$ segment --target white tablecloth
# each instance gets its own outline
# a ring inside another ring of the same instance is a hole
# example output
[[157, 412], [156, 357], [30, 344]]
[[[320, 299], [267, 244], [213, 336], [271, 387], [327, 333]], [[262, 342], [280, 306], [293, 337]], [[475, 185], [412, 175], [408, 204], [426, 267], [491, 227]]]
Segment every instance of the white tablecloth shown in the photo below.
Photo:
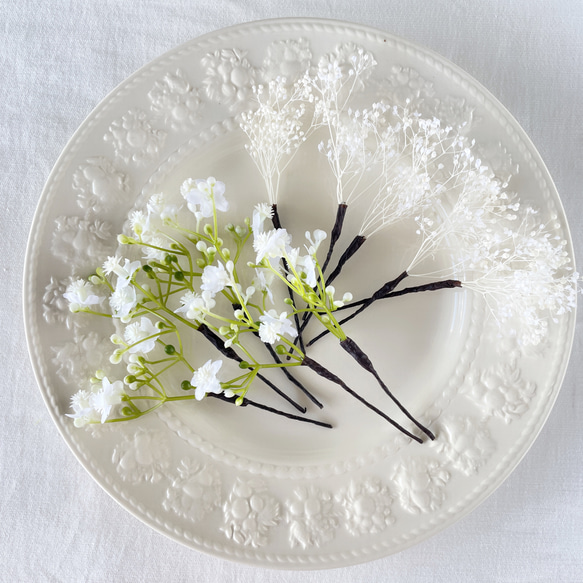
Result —
[[580, 260], [583, 247], [583, 123], [583, 4], [576, 0], [448, 0], [339, 0], [324, 2], [313, 0], [201, 0], [73, 1], [58, 0], [4, 0], [0, 4], [0, 165], [2, 278], [0, 408], [0, 581], [142, 581], [235, 581], [239, 582], [296, 581], [340, 582], [421, 581], [475, 582], [480, 581], [583, 581], [583, 378], [581, 314], [572, 359], [561, 394], [548, 422], [530, 452], [509, 479], [477, 510], [441, 534], [400, 554], [359, 566], [321, 572], [280, 572], [241, 566], [187, 549], [144, 526], [109, 498], [75, 460], [56, 430], [44, 406], [29, 364], [22, 322], [21, 277], [27, 235], [43, 184], [63, 147], [82, 120], [111, 89], [148, 61], [192, 37], [243, 21], [286, 16], [311, 16], [342, 19], [372, 25], [430, 47], [464, 68], [494, 93], [516, 117], [540, 150], [560, 191]]

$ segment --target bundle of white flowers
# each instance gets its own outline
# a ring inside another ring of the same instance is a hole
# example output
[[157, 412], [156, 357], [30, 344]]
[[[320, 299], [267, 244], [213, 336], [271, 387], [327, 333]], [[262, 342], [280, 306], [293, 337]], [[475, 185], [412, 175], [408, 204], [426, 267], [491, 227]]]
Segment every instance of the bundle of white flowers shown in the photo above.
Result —
[[[114, 319], [119, 331], [110, 338], [115, 346], [110, 361], [128, 367], [124, 380], [111, 380], [98, 370], [92, 380], [92, 389], [79, 391], [72, 399], [74, 424], [115, 422], [139, 418], [168, 402], [214, 398], [241, 406], [257, 407], [279, 415], [329, 428], [328, 423], [304, 416], [307, 409], [261, 373], [268, 369], [280, 369], [318, 408], [324, 405], [292, 375], [294, 367], [303, 366], [332, 382], [415, 441], [422, 442], [419, 432], [434, 440], [433, 432], [416, 420], [378, 375], [373, 363], [343, 327], [374, 302], [406, 294], [463, 287], [483, 296], [500, 326], [525, 344], [536, 344], [546, 335], [549, 321], [574, 308], [579, 278], [570, 265], [565, 241], [555, 237], [533, 208], [523, 206], [508, 190], [508, 182], [499, 180], [474, 154], [474, 143], [440, 121], [379, 102], [362, 109], [352, 109], [351, 101], [376, 63], [369, 54], [362, 50], [349, 62], [340, 62], [337, 57], [324, 58], [314, 73], [309, 71], [291, 87], [284, 78], [256, 88], [257, 106], [242, 116], [240, 125], [249, 138], [249, 151], [265, 182], [268, 203], [258, 203], [244, 225], [221, 225], [220, 214], [230, 210], [225, 185], [214, 178], [185, 180], [180, 190], [182, 204], [169, 204], [164, 193], [151, 198], [144, 209], [131, 212], [129, 219], [131, 233], [118, 236], [122, 248], [142, 250], [140, 260], [131, 252], [110, 257], [90, 278], [73, 281], [65, 294], [72, 310]], [[281, 175], [309, 134], [324, 133], [318, 149], [326, 156], [336, 183], [337, 215], [329, 237], [323, 229], [307, 233], [304, 249], [294, 246], [291, 235], [282, 224], [277, 207]], [[367, 239], [399, 222], [411, 225], [416, 244], [407, 267], [370, 296], [355, 302], [348, 291], [339, 299], [332, 283]], [[334, 373], [311, 358], [305, 350], [326, 333], [336, 337], [341, 347], [376, 381], [411, 425], [409, 429], [363, 398]], [[350, 204], [365, 201], [361, 227], [329, 273], [328, 268]], [[248, 391], [260, 381], [298, 411], [294, 415], [248, 398]], [[218, 356], [202, 362], [188, 349], [192, 337], [211, 344]], [[426, 270], [436, 253], [446, 248], [453, 258], [448, 269]], [[400, 288], [402, 283], [420, 275], [436, 277], [432, 282]], [[311, 317], [321, 328], [305, 346], [303, 340]], [[225, 358], [239, 364], [235, 377], [226, 372]], [[324, 262], [317, 257], [324, 240], [329, 240]], [[340, 320], [337, 311], [356, 307], [351, 315]], [[184, 380], [174, 387], [177, 370]]]

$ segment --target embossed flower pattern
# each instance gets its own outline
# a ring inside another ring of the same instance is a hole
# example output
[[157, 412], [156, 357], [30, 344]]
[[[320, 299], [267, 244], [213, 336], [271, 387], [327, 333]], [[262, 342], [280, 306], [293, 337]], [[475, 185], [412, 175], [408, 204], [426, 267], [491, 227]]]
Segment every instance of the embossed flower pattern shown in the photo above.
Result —
[[194, 126], [200, 119], [199, 111], [201, 102], [197, 89], [193, 87], [187, 79], [185, 73], [178, 68], [174, 73], [168, 73], [160, 80], [156, 82], [148, 94], [151, 104], [151, 109], [154, 114], [162, 117], [165, 123], [174, 130], [181, 131]]
[[171, 455], [167, 433], [162, 431], [148, 431], [142, 429], [130, 435], [126, 435], [124, 441], [115, 448], [112, 455], [112, 461], [122, 480], [132, 482], [157, 482], [161, 480], [170, 466]]
[[166, 496], [163, 502], [163, 507], [167, 510], [172, 511], [178, 515], [192, 521], [197, 521], [220, 504], [221, 496], [221, 480], [217, 468], [184, 458], [178, 466], [178, 476], [174, 478], [171, 485], [166, 491]]
[[77, 194], [77, 203], [81, 209], [98, 214], [104, 212], [114, 204], [118, 204], [122, 200], [130, 193], [130, 181], [128, 176], [123, 172], [108, 158], [101, 156], [89, 157], [73, 174], [73, 187]]
[[309, 68], [312, 55], [310, 48], [309, 43], [306, 39], [301, 38], [299, 39], [291, 39], [276, 41], [272, 43], [267, 47], [266, 56], [263, 63], [263, 74], [266, 80], [270, 81], [280, 77], [285, 78], [288, 83], [292, 83], [302, 75]]
[[437, 452], [444, 455], [451, 463], [454, 468], [469, 476], [477, 474], [480, 469], [489, 459], [496, 449], [496, 444], [486, 427], [486, 422], [470, 417], [452, 416], [441, 419], [438, 432], [438, 438], [432, 445]]
[[373, 534], [384, 531], [395, 519], [391, 512], [391, 507], [393, 500], [388, 487], [382, 483], [379, 479], [371, 477], [361, 482], [352, 481], [347, 488], [339, 491], [336, 495], [336, 499], [343, 509], [345, 520], [344, 524], [350, 534], [354, 536], [360, 536], [368, 533]]
[[146, 113], [140, 110], [134, 109], [129, 111], [121, 118], [113, 121], [104, 137], [106, 141], [111, 143], [117, 156], [127, 164], [132, 163], [142, 165], [155, 158], [159, 153], [165, 142], [166, 134], [163, 130], [155, 129], [150, 122]]
[[73, 272], [85, 272], [101, 262], [102, 258], [112, 252], [116, 245], [116, 240], [112, 233], [111, 225], [101, 220], [89, 220], [74, 216], [61, 216], [55, 220], [56, 225], [51, 244], [51, 249], [54, 256], [71, 267]]
[[333, 496], [329, 493], [311, 486], [297, 488], [294, 492], [294, 498], [287, 501], [287, 510], [286, 519], [290, 526], [289, 536], [292, 547], [300, 545], [304, 549], [310, 547], [319, 546], [333, 539], [339, 523], [339, 518], [333, 503]]
[[445, 500], [445, 486], [450, 478], [449, 472], [444, 468], [439, 460], [427, 458], [411, 458], [402, 462], [396, 469], [393, 476], [393, 483], [402, 507], [407, 511], [413, 514], [427, 513], [437, 510]]
[[221, 529], [228, 538], [241, 545], [248, 545], [256, 548], [265, 545], [268, 541], [269, 531], [279, 523], [281, 516], [280, 503], [268, 493], [266, 485], [258, 480], [244, 480], [238, 477], [232, 490], [223, 506], [224, 524]]
[[536, 391], [536, 383], [522, 379], [522, 373], [517, 360], [509, 362], [501, 362], [493, 366], [481, 371], [472, 370], [461, 388], [461, 393], [466, 395], [477, 403], [486, 415], [498, 417], [508, 423], [524, 414], [528, 409], [530, 403]]
[[250, 63], [246, 56], [246, 52], [236, 49], [222, 49], [206, 55], [202, 58], [202, 63], [206, 70], [206, 74], [203, 83], [207, 96], [213, 101], [218, 102], [232, 109], [243, 106], [253, 93], [252, 88], [256, 81], [257, 73]]
[[111, 349], [111, 342], [93, 331], [86, 334], [76, 335], [74, 341], [53, 347], [53, 362], [56, 367], [57, 374], [63, 382], [82, 387], [89, 377], [94, 374], [97, 369], [101, 369], [107, 374], [110, 370], [108, 366]]

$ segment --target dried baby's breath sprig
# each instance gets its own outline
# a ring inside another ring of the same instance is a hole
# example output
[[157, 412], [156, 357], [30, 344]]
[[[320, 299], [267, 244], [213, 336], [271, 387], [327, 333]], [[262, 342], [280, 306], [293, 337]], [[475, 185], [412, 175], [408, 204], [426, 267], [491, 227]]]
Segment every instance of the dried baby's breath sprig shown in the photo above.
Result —
[[257, 167], [264, 181], [270, 205], [277, 205], [281, 176], [293, 158], [299, 147], [305, 140], [311, 128], [303, 129], [304, 125], [303, 120], [309, 95], [309, 88], [301, 81], [295, 83], [290, 89], [285, 78], [279, 77], [270, 81], [267, 86], [259, 85], [253, 88], [257, 104], [257, 108], [241, 114], [240, 126], [250, 140], [246, 148]]

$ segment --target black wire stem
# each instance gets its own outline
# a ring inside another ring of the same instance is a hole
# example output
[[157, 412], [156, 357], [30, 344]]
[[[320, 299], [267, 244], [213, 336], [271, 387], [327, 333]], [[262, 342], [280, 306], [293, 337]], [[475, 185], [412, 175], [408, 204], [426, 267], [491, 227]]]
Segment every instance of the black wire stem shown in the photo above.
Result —
[[306, 356], [301, 364], [312, 370], [321, 377], [338, 385], [353, 397], [387, 421], [401, 432], [419, 443], [423, 443], [422, 439], [421, 439], [410, 432], [390, 417], [350, 388], [336, 375], [314, 360]]

